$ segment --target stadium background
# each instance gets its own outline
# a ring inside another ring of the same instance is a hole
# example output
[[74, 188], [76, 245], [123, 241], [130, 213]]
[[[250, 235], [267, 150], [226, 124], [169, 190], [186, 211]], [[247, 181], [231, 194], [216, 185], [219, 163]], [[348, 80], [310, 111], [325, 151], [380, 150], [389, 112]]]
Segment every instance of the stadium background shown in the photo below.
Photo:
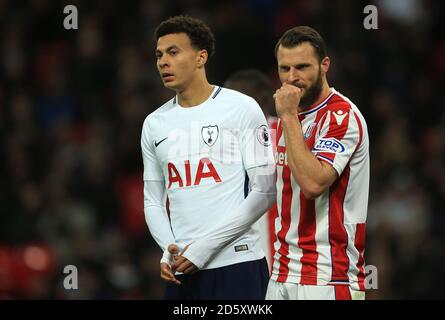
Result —
[[[153, 32], [158, 23], [169, 16], [185, 13], [202, 18], [211, 26], [217, 39], [216, 52], [208, 67], [210, 83], [221, 85], [231, 73], [243, 68], [256, 68], [265, 72], [278, 87], [273, 48], [276, 41], [286, 29], [296, 25], [310, 25], [319, 30], [326, 40], [332, 64], [328, 77], [329, 83], [356, 103], [367, 119], [371, 144], [371, 183], [367, 235], [366, 262], [378, 267], [378, 289], [368, 292], [369, 299], [443, 298], [445, 259], [445, 107], [444, 85], [445, 75], [445, 33], [440, 17], [445, 11], [443, 1], [398, 0], [362, 1], [300, 1], [246, 0], [213, 2], [196, 0], [98, 1], [0, 0], [0, 298], [121, 299], [160, 299], [164, 287], [158, 275], [160, 251], [151, 239], [143, 217], [142, 166], [139, 141], [142, 122], [147, 114], [173, 95], [162, 86], [155, 68]], [[64, 265], [76, 265], [79, 271], [79, 291], [68, 291], [63, 289]], [[75, 4], [79, 11], [79, 30], [63, 29], [63, 7], [69, 4]], [[365, 30], [363, 8], [369, 4], [376, 5], [379, 11], [378, 30]]]

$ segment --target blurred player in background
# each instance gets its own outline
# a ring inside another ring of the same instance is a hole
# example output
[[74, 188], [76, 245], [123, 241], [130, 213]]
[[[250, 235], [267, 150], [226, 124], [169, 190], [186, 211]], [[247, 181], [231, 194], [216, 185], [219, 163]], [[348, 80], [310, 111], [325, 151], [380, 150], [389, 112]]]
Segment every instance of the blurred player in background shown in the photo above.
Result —
[[297, 27], [287, 31], [279, 40], [275, 49], [281, 86], [274, 95], [277, 114], [279, 118], [277, 133], [277, 204], [279, 217], [276, 227], [277, 240], [272, 275], [266, 299], [365, 299], [364, 272], [365, 225], [366, 221], [369, 184], [369, 143], [366, 123], [358, 108], [347, 98], [329, 86], [326, 77], [330, 64], [323, 39], [314, 29], [307, 27]]
[[[224, 87], [241, 92], [255, 99], [262, 109], [266, 117], [270, 131], [270, 136], [274, 153], [276, 149], [275, 143], [277, 123], [278, 119], [275, 115], [275, 110], [274, 101], [272, 96], [273, 92], [273, 87], [269, 78], [259, 70], [253, 69], [243, 69], [229, 76], [224, 83]], [[275, 230], [274, 225], [277, 214], [276, 204], [273, 204], [264, 216], [262, 216], [256, 224], [260, 232], [261, 236], [260, 240], [268, 262], [269, 269], [271, 272], [273, 257], [275, 252], [274, 247], [275, 239]]]
[[[165, 87], [175, 91], [177, 95], [148, 116], [143, 125], [141, 143], [144, 166], [144, 208], [146, 221], [152, 235], [164, 252], [161, 262], [161, 278], [168, 281], [165, 299], [264, 299], [269, 278], [266, 259], [260, 245], [258, 232], [250, 227], [275, 202], [275, 170], [271, 145], [266, 119], [255, 100], [236, 91], [209, 84], [204, 67], [214, 50], [214, 36], [202, 21], [187, 16], [177, 16], [162, 22], [155, 30], [157, 67]], [[246, 171], [250, 181], [251, 191], [245, 196]]]
[[273, 86], [269, 78], [262, 72], [256, 69], [243, 69], [234, 73], [227, 78], [224, 84], [225, 87], [241, 92], [255, 99], [262, 109], [267, 119], [270, 124], [276, 123], [277, 120], [273, 97], [272, 98], [273, 90]]

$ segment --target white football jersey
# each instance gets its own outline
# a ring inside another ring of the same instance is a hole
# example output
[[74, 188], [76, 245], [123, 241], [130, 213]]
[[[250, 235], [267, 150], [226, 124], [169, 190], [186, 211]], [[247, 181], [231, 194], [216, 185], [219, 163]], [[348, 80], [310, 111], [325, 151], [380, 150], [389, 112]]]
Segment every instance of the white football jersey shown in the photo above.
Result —
[[[267, 123], [262, 111], [254, 99], [236, 91], [216, 86], [214, 91], [206, 101], [196, 106], [187, 108], [179, 106], [177, 96], [170, 100], [147, 117], [144, 122], [141, 139], [144, 167], [144, 180], [164, 181], [166, 190], [169, 215], [172, 231], [177, 244], [184, 246], [206, 236], [207, 230], [223, 220], [226, 213], [236, 209], [246, 197], [246, 169], [274, 163]], [[262, 258], [264, 254], [258, 242], [258, 232], [252, 228], [217, 254], [204, 269], [209, 269]]]

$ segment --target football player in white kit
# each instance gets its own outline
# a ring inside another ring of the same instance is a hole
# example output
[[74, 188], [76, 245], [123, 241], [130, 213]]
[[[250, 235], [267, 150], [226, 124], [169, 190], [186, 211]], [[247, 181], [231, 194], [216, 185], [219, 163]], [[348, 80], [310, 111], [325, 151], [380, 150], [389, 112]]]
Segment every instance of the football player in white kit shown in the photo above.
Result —
[[[157, 67], [165, 87], [175, 91], [177, 95], [148, 116], [143, 123], [141, 142], [144, 167], [144, 211], [150, 233], [164, 252], [161, 261], [161, 278], [167, 281], [166, 299], [264, 299], [268, 280], [267, 264], [259, 242], [259, 235], [251, 226], [275, 202], [275, 168], [266, 119], [257, 103], [251, 98], [236, 91], [209, 84], [206, 77], [205, 66], [214, 49], [214, 38], [210, 30], [202, 21], [186, 16], [177, 16], [162, 22], [155, 31]], [[244, 192], [247, 175], [249, 179], [248, 194]]]

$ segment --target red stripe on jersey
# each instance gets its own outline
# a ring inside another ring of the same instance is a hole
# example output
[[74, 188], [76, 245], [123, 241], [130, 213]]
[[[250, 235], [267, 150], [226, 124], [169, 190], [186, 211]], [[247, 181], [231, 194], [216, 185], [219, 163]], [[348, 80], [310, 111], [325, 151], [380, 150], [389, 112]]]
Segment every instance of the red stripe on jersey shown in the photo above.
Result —
[[278, 253], [280, 254], [279, 263], [279, 275], [277, 279], [278, 282], [285, 282], [287, 278], [289, 271], [289, 267], [288, 267], [290, 259], [288, 258], [289, 250], [289, 245], [286, 241], [285, 238], [287, 234], [290, 227], [291, 214], [292, 194], [292, 189], [290, 177], [291, 175], [290, 168], [287, 166], [283, 166], [283, 172], [282, 177], [283, 183], [282, 196], [281, 219], [281, 230], [278, 232], [277, 237], [281, 244]]
[[355, 242], [354, 244], [359, 254], [359, 258], [356, 266], [359, 270], [358, 277], [358, 283], [361, 291], [365, 291], [365, 287], [364, 280], [365, 282], [364, 261], [365, 240], [366, 236], [366, 224], [364, 223], [359, 223], [356, 227]]
[[[343, 139], [347, 131], [349, 124], [350, 113], [353, 112], [351, 106], [342, 102], [340, 107], [336, 105], [334, 110], [331, 110], [329, 124], [328, 132], [321, 138], [334, 138], [340, 141]], [[333, 163], [337, 153], [325, 152], [320, 152], [316, 155], [320, 155], [325, 158], [330, 159]], [[339, 114], [341, 110], [341, 115]], [[337, 122], [340, 121], [340, 123]]]
[[273, 153], [277, 152], [276, 151], [277, 141], [277, 133], [278, 119], [274, 117], [271, 119], [272, 118], [268, 118], [269, 127], [270, 137], [271, 142], [272, 140], [272, 145]]
[[335, 300], [352, 300], [352, 299], [349, 287], [348, 285], [335, 285]]
[[315, 204], [314, 200], [308, 200], [300, 191], [300, 218], [298, 226], [298, 247], [302, 249], [303, 253], [300, 261], [302, 265], [301, 270], [301, 284], [310, 285], [317, 285], [317, 264], [318, 256], [317, 247], [315, 239], [316, 229]]
[[283, 129], [282, 126], [281, 120], [279, 118], [277, 126], [276, 144], [277, 148], [279, 146], [279, 142], [281, 138]]
[[329, 201], [329, 239], [331, 247], [332, 271], [331, 281], [343, 281], [348, 280], [349, 260], [347, 255], [348, 237], [344, 224], [344, 209], [343, 207], [350, 174], [349, 163], [341, 175], [330, 188]]
[[[300, 260], [302, 265], [301, 272], [301, 284], [312, 285], [317, 285], [317, 271], [318, 273], [317, 265], [318, 255], [315, 237], [316, 231], [316, 223], [315, 202], [311, 200], [306, 199], [304, 195], [300, 191], [300, 218], [298, 230], [299, 237], [298, 244], [302, 251], [302, 256]], [[315, 141], [315, 135], [314, 133], [306, 140], [306, 144], [310, 150], [313, 146]], [[326, 120], [326, 113], [318, 112], [314, 121], [316, 124], [320, 121], [324, 121], [323, 116]]]

